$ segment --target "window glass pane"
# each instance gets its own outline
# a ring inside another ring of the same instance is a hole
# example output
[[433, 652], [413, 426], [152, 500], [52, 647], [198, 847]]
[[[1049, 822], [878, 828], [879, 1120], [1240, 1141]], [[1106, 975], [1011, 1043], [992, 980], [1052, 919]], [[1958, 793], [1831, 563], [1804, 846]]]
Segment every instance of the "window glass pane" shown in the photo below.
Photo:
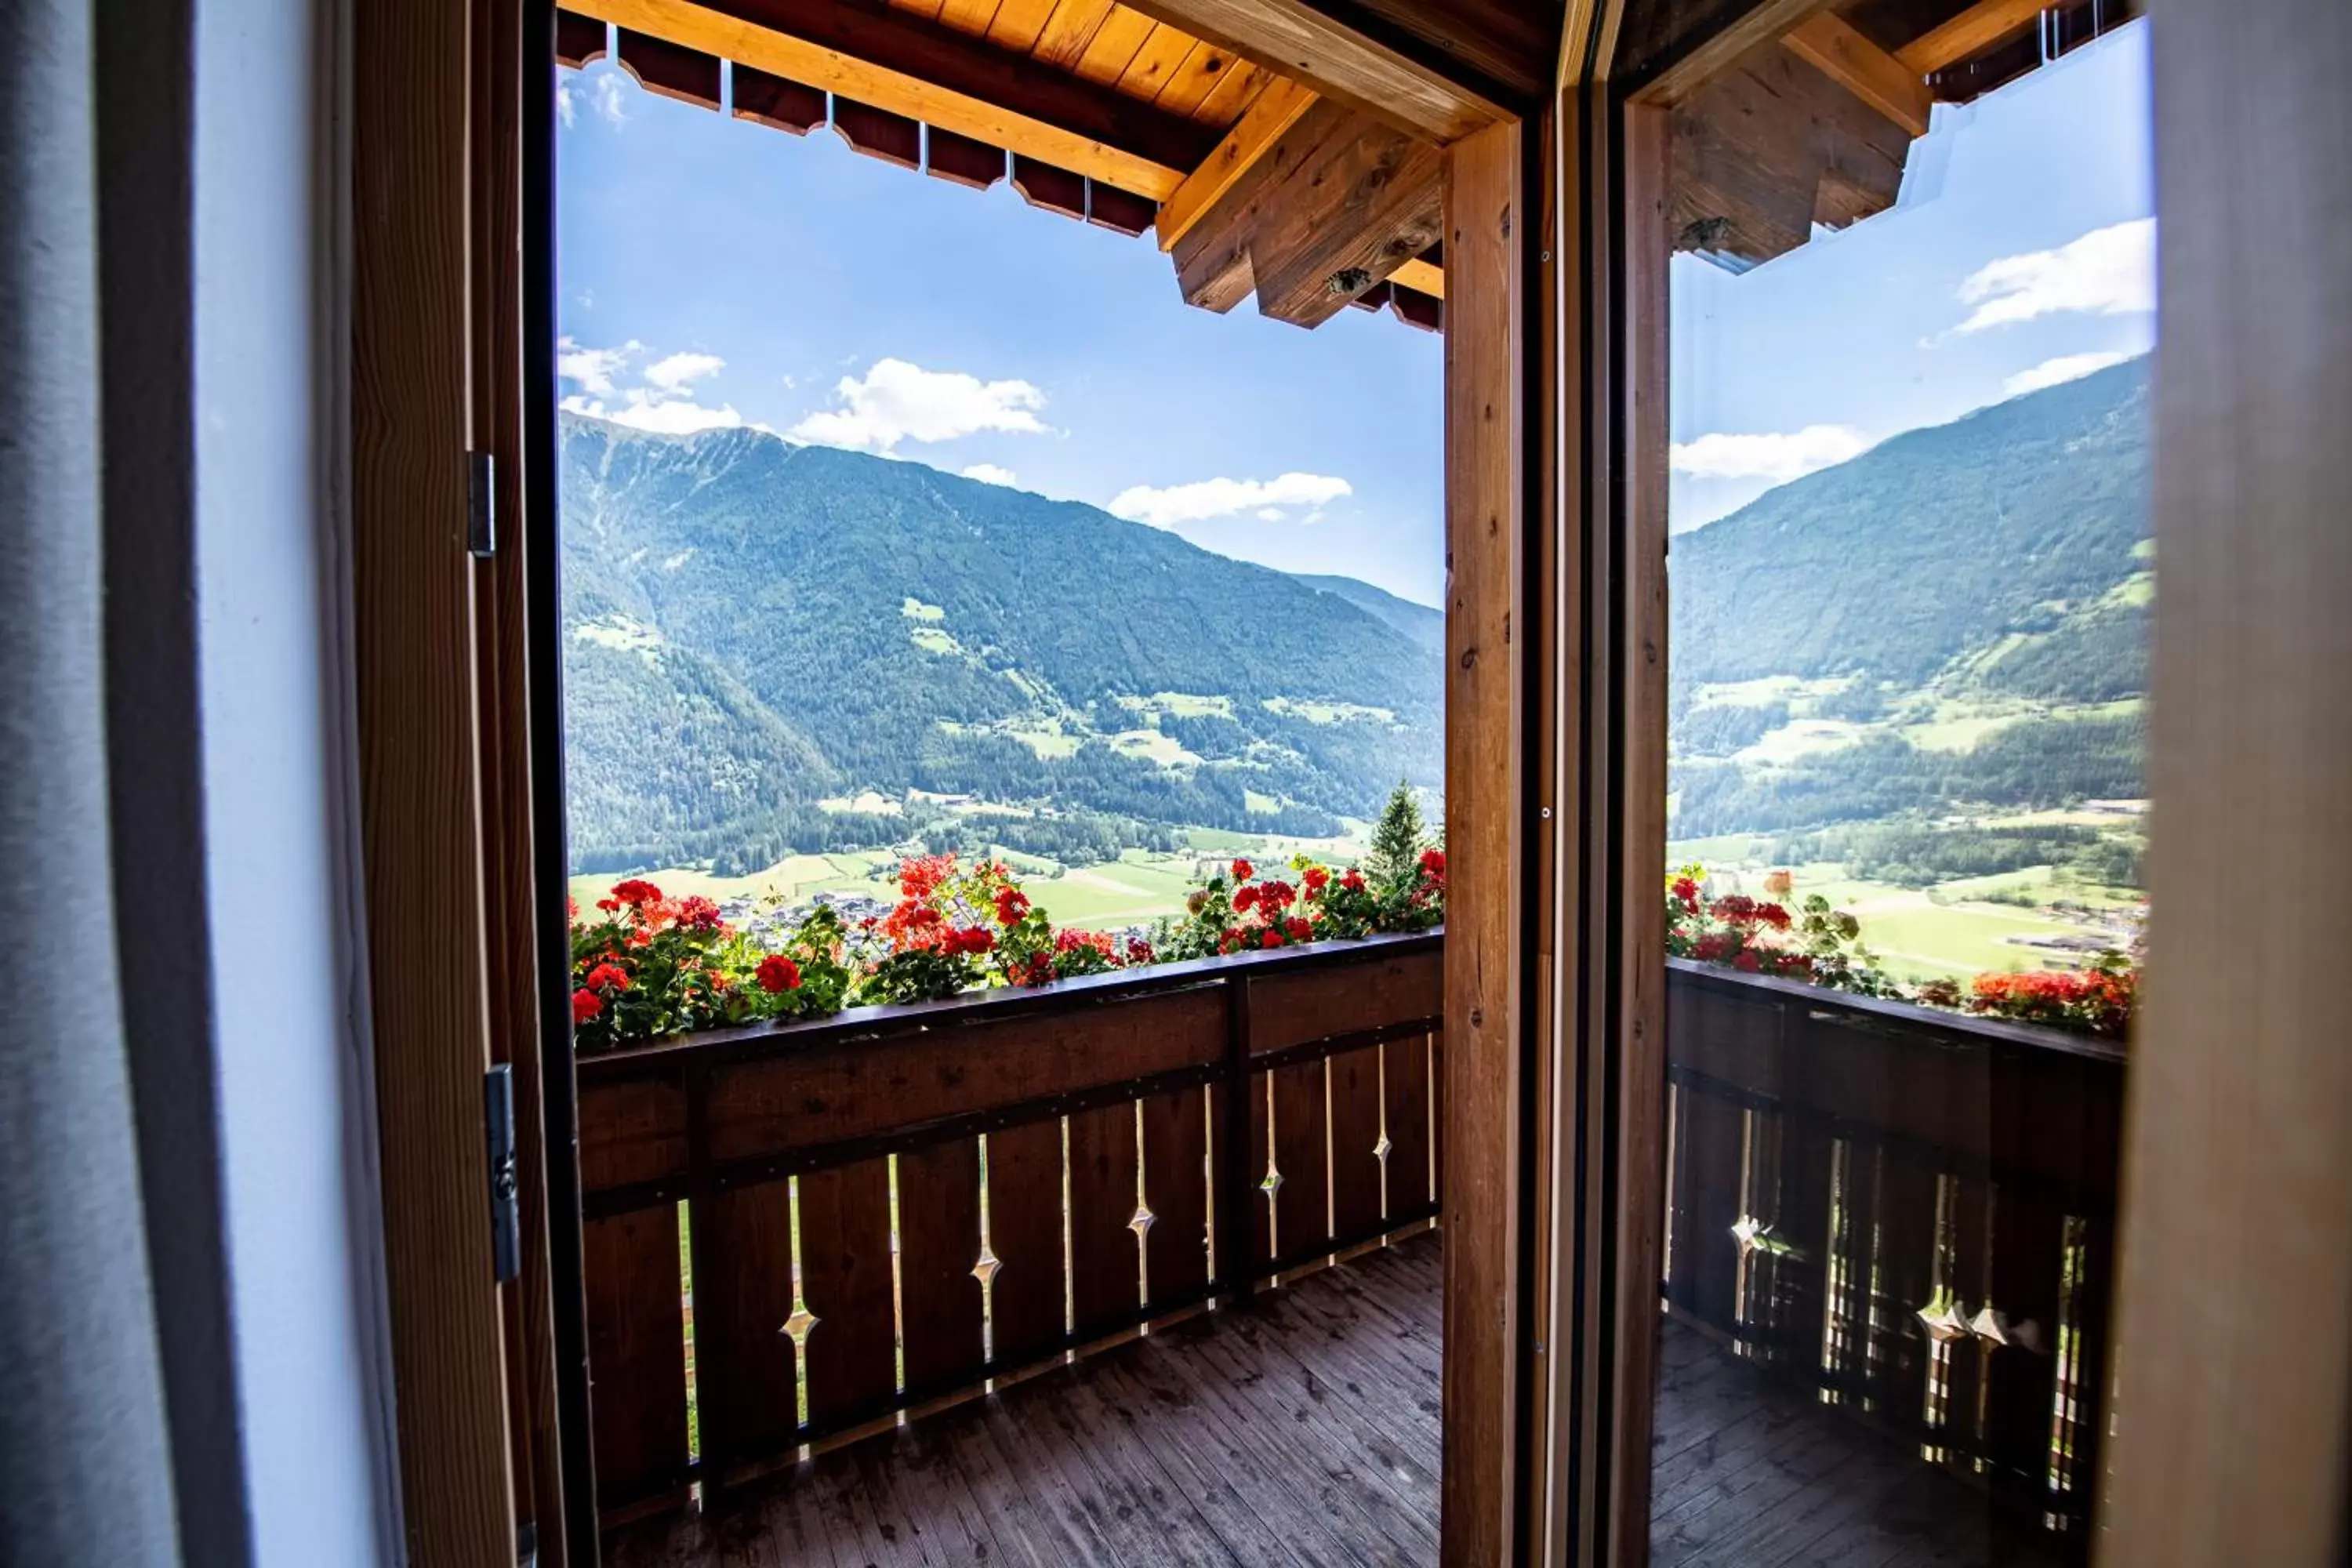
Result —
[[2045, 1563], [2080, 1556], [2095, 1500], [2125, 1039], [2145, 913], [2144, 713], [2154, 564], [2147, 498], [2154, 230], [2146, 28], [2125, 5], [2084, 4], [2032, 16], [1953, 0], [1877, 0], [1827, 8], [1677, 95], [1671, 148], [1670, 1161], [1652, 1522], [1655, 1563]]

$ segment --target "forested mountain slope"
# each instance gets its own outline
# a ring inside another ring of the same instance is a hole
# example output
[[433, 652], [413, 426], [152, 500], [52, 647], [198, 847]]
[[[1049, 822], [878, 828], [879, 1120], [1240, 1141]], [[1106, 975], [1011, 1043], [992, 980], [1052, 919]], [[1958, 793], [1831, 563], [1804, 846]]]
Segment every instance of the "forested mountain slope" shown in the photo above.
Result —
[[913, 790], [1002, 808], [1034, 840], [1146, 841], [1150, 824], [1328, 832], [1337, 814], [1369, 816], [1401, 771], [1418, 784], [1439, 784], [1442, 677], [1438, 653], [1347, 599], [1095, 510], [890, 460], [735, 429], [669, 438], [567, 416], [562, 430], [568, 744], [574, 856], [585, 868], [888, 843], [907, 829], [900, 805]]
[[1893, 438], [1847, 462], [1778, 488], [1724, 519], [1675, 538], [1670, 554], [1674, 833], [1685, 838], [1991, 807], [2041, 809], [2081, 799], [2140, 795], [2150, 598], [2148, 365], [2144, 358]]

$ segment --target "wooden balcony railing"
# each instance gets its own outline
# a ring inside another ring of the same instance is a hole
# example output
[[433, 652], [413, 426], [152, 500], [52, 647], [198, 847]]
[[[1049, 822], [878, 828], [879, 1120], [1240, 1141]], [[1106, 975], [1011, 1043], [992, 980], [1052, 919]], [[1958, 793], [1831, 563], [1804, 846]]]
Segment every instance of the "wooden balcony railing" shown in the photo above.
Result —
[[2039, 1028], [1982, 1021], [1673, 961], [1667, 984], [1671, 1110], [1665, 1300], [1669, 1310], [1918, 1445], [1924, 1456], [1979, 1478], [2058, 1530], [2083, 1531], [2095, 1493], [2103, 1413], [2101, 1373], [2107, 1342], [2124, 1058], [2116, 1045]]
[[582, 1059], [577, 1069], [593, 1443], [601, 1501], [608, 1511], [682, 1495], [689, 1480], [719, 1485], [897, 1412], [956, 1394], [1434, 1215], [1443, 937], [1435, 932], [1184, 963], [906, 1007], [859, 1010], [795, 1027], [709, 1033]]

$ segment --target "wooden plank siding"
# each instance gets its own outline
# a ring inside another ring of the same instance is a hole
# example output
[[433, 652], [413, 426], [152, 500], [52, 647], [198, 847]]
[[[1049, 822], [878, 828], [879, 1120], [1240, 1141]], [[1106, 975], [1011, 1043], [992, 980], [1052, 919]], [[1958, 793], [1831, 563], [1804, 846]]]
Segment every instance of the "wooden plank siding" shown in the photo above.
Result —
[[[1429, 1218], [1427, 1063], [1443, 994], [1443, 933], [1247, 955], [858, 1014], [784, 1028], [716, 1032], [585, 1058], [579, 1066], [582, 1172], [589, 1224], [594, 1415], [607, 1502], [643, 1504], [679, 1497], [686, 1479], [727, 1489], [815, 1443], [1064, 1355]], [[1246, 1192], [1212, 1203], [1210, 1117], [1238, 1080], [1255, 1101]], [[1326, 1058], [1340, 1055], [1347, 1159], [1335, 1173]], [[679, 1301], [690, 1293], [698, 1456], [686, 1453], [688, 1349]], [[1253, 1242], [1215, 1248], [1212, 1214], [1246, 1215]], [[1270, 1199], [1259, 1189], [1271, 1148], [1283, 1177]], [[690, 1266], [679, 1263], [679, 1214], [692, 1234]], [[1381, 1203], [1383, 1138], [1391, 1185]]]

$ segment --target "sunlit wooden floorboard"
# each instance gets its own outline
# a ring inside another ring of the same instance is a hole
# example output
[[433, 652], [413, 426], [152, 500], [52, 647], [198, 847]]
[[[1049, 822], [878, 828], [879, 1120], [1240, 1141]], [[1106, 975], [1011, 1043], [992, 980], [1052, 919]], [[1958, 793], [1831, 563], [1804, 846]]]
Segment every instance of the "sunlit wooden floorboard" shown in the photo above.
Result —
[[[798, 1565], [1099, 1564], [1387, 1565], [1437, 1562], [1442, 1302], [1441, 1240], [1430, 1232], [1265, 1295], [1245, 1310], [1213, 1313], [982, 1401], [970, 1403], [743, 1488], [719, 1510], [630, 1524], [607, 1539], [605, 1561], [615, 1568], [794, 1568]], [[1687, 1330], [1666, 1327], [1657, 1426], [1653, 1563], [1663, 1565], [1838, 1564], [1840, 1568], [1991, 1568], [2061, 1562], [2037, 1537], [2001, 1527], [1981, 1494], [1918, 1463], [1895, 1444], [1767, 1379]]]

